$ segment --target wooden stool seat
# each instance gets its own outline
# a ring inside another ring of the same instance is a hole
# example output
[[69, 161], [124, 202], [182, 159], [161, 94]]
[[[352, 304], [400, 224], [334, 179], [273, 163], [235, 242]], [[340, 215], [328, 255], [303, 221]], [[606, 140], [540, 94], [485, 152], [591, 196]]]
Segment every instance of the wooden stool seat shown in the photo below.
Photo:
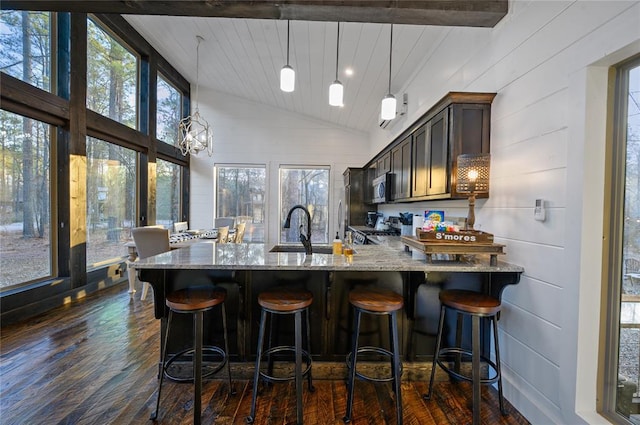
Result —
[[226, 297], [226, 292], [217, 288], [207, 287], [199, 288], [186, 288], [175, 291], [167, 295], [166, 300], [166, 305], [171, 309], [178, 312], [188, 312], [209, 309], [224, 302]]
[[294, 290], [283, 288], [279, 288], [260, 293], [258, 297], [258, 302], [261, 307], [271, 310], [281, 312], [287, 312], [307, 308], [312, 304], [313, 296], [311, 292], [304, 290]]
[[470, 314], [477, 315], [495, 315], [501, 310], [501, 302], [494, 297], [481, 293], [464, 290], [446, 290], [440, 292], [439, 296], [440, 302], [448, 307]]
[[381, 313], [390, 312], [400, 310], [403, 306], [403, 297], [393, 291], [379, 288], [357, 288], [349, 292], [349, 302], [356, 307], [363, 310]]

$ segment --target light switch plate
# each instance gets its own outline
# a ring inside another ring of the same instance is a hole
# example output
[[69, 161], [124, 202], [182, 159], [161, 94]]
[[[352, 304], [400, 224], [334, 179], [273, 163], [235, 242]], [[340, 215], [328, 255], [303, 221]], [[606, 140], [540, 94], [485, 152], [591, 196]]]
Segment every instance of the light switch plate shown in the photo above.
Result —
[[542, 222], [546, 220], [546, 214], [545, 203], [543, 199], [536, 199], [535, 203], [534, 214], [534, 219], [538, 221], [542, 221]]

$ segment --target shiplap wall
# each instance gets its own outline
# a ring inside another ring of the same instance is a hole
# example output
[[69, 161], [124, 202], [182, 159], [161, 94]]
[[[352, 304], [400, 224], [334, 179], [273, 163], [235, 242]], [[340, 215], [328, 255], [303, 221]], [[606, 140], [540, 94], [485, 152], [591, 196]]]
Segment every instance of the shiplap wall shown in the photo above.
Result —
[[278, 171], [280, 165], [298, 165], [329, 166], [332, 198], [330, 202], [330, 225], [329, 242], [333, 238], [337, 223], [338, 200], [344, 196], [343, 173], [347, 167], [361, 167], [369, 158], [369, 143], [367, 134], [347, 129], [261, 104], [200, 88], [200, 100], [200, 113], [213, 125], [214, 143], [214, 155], [209, 158], [205, 152], [191, 158], [190, 228], [212, 228], [215, 208], [214, 183], [214, 164], [250, 164], [265, 165], [267, 170], [267, 213], [266, 234], [268, 243], [276, 244], [280, 228], [278, 204]]
[[[476, 204], [477, 228], [494, 233], [498, 242], [506, 244], [506, 260], [524, 266], [525, 272], [519, 284], [507, 288], [504, 293], [504, 311], [500, 323], [501, 350], [506, 396], [532, 423], [546, 424], [607, 423], [595, 413], [601, 286], [604, 154], [606, 122], [607, 67], [640, 52], [640, 3], [627, 1], [514, 1], [506, 18], [489, 32], [456, 28], [449, 31], [425, 60], [422, 67], [402, 90], [409, 95], [409, 113], [388, 130], [374, 130], [372, 138], [372, 154], [377, 152], [448, 91], [497, 91], [492, 110], [491, 149], [492, 154], [491, 197]], [[385, 215], [396, 215], [401, 211], [422, 212], [427, 209], [442, 209], [455, 216], [466, 216], [466, 203], [461, 200], [388, 206], [381, 208]], [[536, 197], [544, 199], [548, 208], [546, 222], [533, 221], [533, 210]]]

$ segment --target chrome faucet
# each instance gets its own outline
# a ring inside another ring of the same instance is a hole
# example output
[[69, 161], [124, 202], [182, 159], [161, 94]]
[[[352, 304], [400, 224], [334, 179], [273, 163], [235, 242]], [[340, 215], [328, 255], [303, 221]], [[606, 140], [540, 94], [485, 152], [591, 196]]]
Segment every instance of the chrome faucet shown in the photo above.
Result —
[[311, 216], [308, 210], [305, 206], [299, 204], [292, 207], [289, 211], [286, 218], [283, 228], [287, 229], [290, 228], [291, 222], [291, 216], [294, 210], [301, 209], [305, 212], [307, 220], [307, 232], [306, 237], [302, 232], [302, 225], [300, 225], [300, 234], [299, 238], [305, 249], [305, 253], [308, 255], [312, 255], [311, 234]]

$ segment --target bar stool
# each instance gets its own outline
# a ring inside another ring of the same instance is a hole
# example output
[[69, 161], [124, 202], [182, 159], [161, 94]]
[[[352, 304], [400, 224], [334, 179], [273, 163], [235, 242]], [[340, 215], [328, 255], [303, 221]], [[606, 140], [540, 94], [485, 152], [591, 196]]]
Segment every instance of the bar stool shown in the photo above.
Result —
[[[184, 355], [192, 353], [194, 392], [194, 424], [199, 425], [201, 421], [201, 402], [203, 351], [211, 352], [220, 355], [222, 359], [216, 368], [208, 372], [206, 376], [216, 373], [226, 364], [229, 384], [229, 392], [232, 393], [230, 365], [228, 359], [228, 348], [226, 314], [224, 303], [226, 296], [226, 290], [209, 286], [207, 287], [197, 287], [181, 289], [168, 294], [166, 298], [166, 305], [170, 309], [168, 318], [161, 363], [162, 365], [155, 412], [151, 416], [151, 420], [156, 420], [159, 410], [161, 391], [164, 376], [168, 368], [175, 360]], [[173, 313], [186, 313], [193, 314], [194, 334], [194, 349], [187, 349], [173, 355], [167, 360], [167, 348]], [[221, 305], [225, 350], [215, 346], [203, 346], [203, 314], [217, 305]]]
[[[313, 391], [311, 368], [309, 313], [309, 307], [314, 299], [310, 291], [284, 288], [277, 288], [272, 290], [259, 293], [258, 302], [261, 307], [261, 316], [254, 376], [252, 402], [250, 415], [246, 419], [246, 423], [253, 423], [255, 419], [257, 394], [259, 380], [262, 379], [267, 382], [281, 382], [295, 380], [297, 424], [303, 424], [302, 389], [302, 378], [307, 377], [309, 391]], [[295, 323], [295, 346], [280, 345], [271, 347], [271, 331], [269, 337], [269, 343], [267, 349], [263, 351], [264, 340], [266, 323], [268, 319], [274, 320], [273, 315], [294, 315]], [[281, 352], [295, 352], [295, 367], [293, 376], [277, 377], [272, 374], [272, 355]], [[307, 347], [305, 351], [302, 347], [302, 312], [306, 317], [306, 331]], [[268, 357], [269, 367], [267, 372], [261, 371], [260, 367], [263, 355]], [[302, 370], [302, 362], [304, 356], [306, 367]]]
[[[353, 396], [356, 377], [363, 380], [373, 382], [393, 382], [396, 402], [397, 425], [403, 425], [401, 390], [401, 381], [402, 367], [400, 358], [397, 325], [397, 311], [403, 307], [403, 297], [390, 290], [378, 288], [357, 288], [349, 292], [349, 301], [355, 312], [354, 329], [352, 337], [352, 350], [347, 356], [346, 362], [349, 372], [347, 384], [348, 395], [346, 415], [342, 418], [346, 424], [352, 420]], [[362, 312], [373, 315], [387, 315], [389, 319], [390, 351], [380, 347], [365, 346], [358, 347], [361, 316]], [[358, 354], [375, 353], [389, 357], [391, 361], [391, 376], [384, 378], [371, 377], [358, 372], [356, 367]]]
[[[431, 398], [436, 363], [449, 375], [459, 379], [472, 382], [473, 394], [473, 425], [480, 425], [481, 384], [489, 384], [498, 383], [500, 409], [503, 415], [507, 415], [504, 405], [502, 388], [497, 323], [497, 315], [501, 308], [500, 299], [481, 293], [463, 290], [442, 290], [439, 295], [441, 309], [437, 339], [429, 386], [429, 392], [423, 397], [428, 400]], [[480, 340], [480, 318], [489, 319], [493, 325], [493, 330], [496, 359], [495, 363], [481, 353]], [[456, 338], [457, 342], [456, 346], [441, 348], [445, 312], [447, 309], [457, 313], [458, 326]], [[471, 350], [462, 347], [460, 342], [462, 327], [460, 321], [463, 315], [470, 316], [472, 321], [472, 346]], [[472, 357], [472, 369], [471, 376], [461, 374], [459, 370], [459, 362], [460, 356]], [[493, 369], [495, 374], [491, 377], [488, 370], [486, 378], [481, 378], [481, 360]], [[454, 368], [444, 363], [440, 358], [454, 353], [456, 360]]]

